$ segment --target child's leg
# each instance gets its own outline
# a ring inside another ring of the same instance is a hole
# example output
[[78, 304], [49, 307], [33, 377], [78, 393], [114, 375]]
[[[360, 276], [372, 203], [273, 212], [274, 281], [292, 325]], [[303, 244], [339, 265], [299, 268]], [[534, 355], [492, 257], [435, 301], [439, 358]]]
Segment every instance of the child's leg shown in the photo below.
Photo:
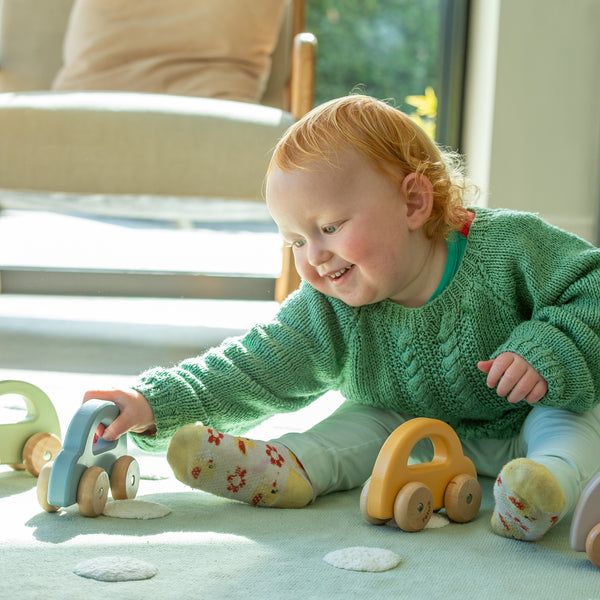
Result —
[[497, 479], [494, 491], [496, 505], [491, 527], [498, 535], [532, 541], [540, 538], [556, 523], [573, 510], [584, 487], [590, 479], [600, 468], [600, 407], [582, 415], [565, 410], [540, 406], [533, 409], [525, 422], [521, 436], [526, 450], [526, 458], [518, 458], [505, 465]]
[[362, 485], [370, 477], [376, 460], [381, 448], [391, 433], [407, 419], [394, 411], [384, 410], [349, 402], [345, 402], [331, 415], [306, 432], [287, 434], [278, 439], [283, 443], [302, 461], [314, 490], [315, 497], [339, 491], [349, 490]]
[[167, 458], [177, 478], [188, 485], [218, 495], [237, 499], [252, 504], [288, 508], [304, 506], [318, 495], [359, 486], [369, 477], [380, 448], [390, 433], [405, 420], [395, 413], [349, 403], [345, 403], [333, 414], [307, 432], [286, 434], [280, 439], [267, 442], [240, 438], [217, 432], [200, 425], [185, 426], [175, 434], [170, 445]]

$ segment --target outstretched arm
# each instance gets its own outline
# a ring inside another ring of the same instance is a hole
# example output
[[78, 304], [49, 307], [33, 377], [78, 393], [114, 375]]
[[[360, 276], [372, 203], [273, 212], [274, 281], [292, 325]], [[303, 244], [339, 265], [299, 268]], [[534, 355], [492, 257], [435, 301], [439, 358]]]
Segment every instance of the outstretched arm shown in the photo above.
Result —
[[478, 368], [483, 372], [488, 374], [486, 383], [491, 388], [496, 387], [497, 394], [502, 397], [506, 397], [509, 402], [516, 403], [522, 400], [532, 404], [542, 399], [548, 390], [547, 382], [523, 357], [513, 352], [504, 352], [492, 360], [478, 362]]

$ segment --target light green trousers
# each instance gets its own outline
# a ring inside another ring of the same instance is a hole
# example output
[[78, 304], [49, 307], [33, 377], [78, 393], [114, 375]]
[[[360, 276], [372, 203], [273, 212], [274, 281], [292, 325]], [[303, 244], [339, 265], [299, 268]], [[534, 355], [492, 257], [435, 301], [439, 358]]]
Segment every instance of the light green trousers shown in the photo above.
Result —
[[[561, 516], [569, 514], [574, 508], [583, 489], [592, 476], [600, 470], [600, 406], [587, 413], [580, 414], [562, 409], [536, 406], [529, 414], [519, 435], [509, 439], [461, 440], [464, 452], [474, 463], [479, 475], [495, 477], [506, 463], [515, 458], [526, 457], [546, 466], [558, 480], [566, 496], [566, 506]], [[303, 464], [317, 496], [361, 486], [370, 476], [380, 449], [390, 434], [409, 417], [394, 412], [346, 402], [338, 410], [306, 432], [285, 434], [278, 440], [290, 449]], [[420, 462], [430, 461], [432, 456], [431, 443], [428, 439], [415, 445], [410, 458]]]

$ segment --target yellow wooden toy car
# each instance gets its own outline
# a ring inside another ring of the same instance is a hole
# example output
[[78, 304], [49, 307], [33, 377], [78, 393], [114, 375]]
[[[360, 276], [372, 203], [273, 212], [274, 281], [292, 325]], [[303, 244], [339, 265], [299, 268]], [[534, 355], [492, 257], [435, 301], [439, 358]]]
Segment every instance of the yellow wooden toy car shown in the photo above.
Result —
[[[453, 429], [443, 421], [426, 418], [415, 418], [404, 423], [391, 434], [380, 451], [371, 476], [363, 488], [360, 501], [362, 515], [369, 523], [380, 525], [393, 519], [403, 531], [421, 531], [429, 521], [434, 511], [445, 508], [447, 516], [453, 521], [463, 523], [475, 518], [481, 503], [481, 490], [474, 465], [471, 460], [463, 455], [461, 443]], [[409, 457], [415, 445], [420, 441], [428, 438], [433, 442], [434, 456], [430, 462], [409, 464]]]
[[60, 438], [61, 434], [59, 420], [55, 409], [49, 398], [41, 389], [27, 382], [15, 380], [0, 381], [0, 396], [11, 395], [22, 396], [28, 413], [22, 421], [0, 424], [0, 464], [7, 464], [18, 470], [25, 469], [34, 476], [38, 476], [43, 466], [54, 459], [60, 451], [62, 446]]

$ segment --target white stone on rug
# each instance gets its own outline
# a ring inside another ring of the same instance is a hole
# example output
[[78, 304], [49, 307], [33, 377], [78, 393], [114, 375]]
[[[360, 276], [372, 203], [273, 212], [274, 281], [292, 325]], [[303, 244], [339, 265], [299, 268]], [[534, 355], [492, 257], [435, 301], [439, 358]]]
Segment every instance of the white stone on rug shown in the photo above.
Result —
[[164, 517], [172, 512], [170, 508], [158, 503], [148, 501], [131, 499], [109, 501], [106, 505], [102, 513], [106, 516], [118, 518], [133, 519], [139, 519], [146, 520]]
[[425, 529], [431, 528], [429, 529], [439, 528], [443, 527], [449, 524], [449, 518], [443, 514], [437, 513], [433, 513], [428, 523], [426, 524]]
[[360, 546], [345, 548], [331, 552], [324, 557], [324, 561], [333, 566], [342, 569], [358, 571], [375, 572], [380, 572], [392, 569], [399, 565], [402, 559], [398, 555], [391, 551], [381, 548], [365, 547]]
[[157, 574], [158, 570], [154, 565], [134, 558], [115, 556], [106, 556], [86, 560], [77, 564], [72, 572], [82, 577], [108, 582], [127, 581], [143, 580], [151, 578]]

